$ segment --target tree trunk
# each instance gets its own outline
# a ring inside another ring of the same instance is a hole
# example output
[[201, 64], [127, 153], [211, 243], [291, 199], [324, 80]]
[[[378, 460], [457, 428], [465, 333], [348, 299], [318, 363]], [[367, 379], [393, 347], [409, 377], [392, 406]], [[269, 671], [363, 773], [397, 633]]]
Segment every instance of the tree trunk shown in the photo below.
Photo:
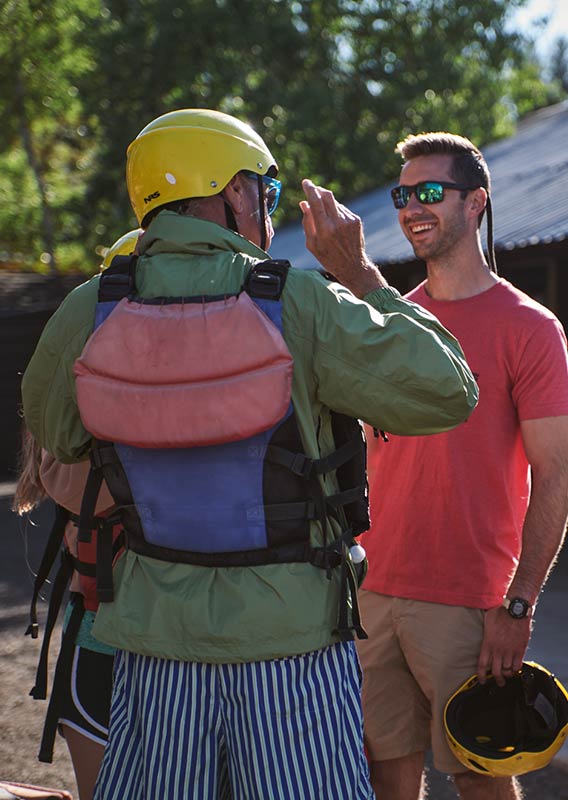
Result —
[[53, 213], [47, 195], [46, 187], [41, 167], [35, 154], [30, 126], [27, 117], [25, 106], [25, 91], [21, 73], [17, 69], [15, 77], [15, 87], [20, 134], [30, 167], [34, 175], [41, 200], [42, 220], [41, 226], [44, 250], [50, 257], [49, 268], [50, 275], [54, 276], [58, 274], [55, 252], [55, 238]]

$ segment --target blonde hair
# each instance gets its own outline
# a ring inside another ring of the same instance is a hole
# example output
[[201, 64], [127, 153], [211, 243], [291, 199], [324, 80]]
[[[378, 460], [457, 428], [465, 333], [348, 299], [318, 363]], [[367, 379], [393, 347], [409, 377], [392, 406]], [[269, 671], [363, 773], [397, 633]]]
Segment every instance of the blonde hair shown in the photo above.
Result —
[[12, 504], [12, 510], [20, 515], [28, 513], [38, 506], [47, 496], [46, 492], [41, 482], [40, 476], [41, 454], [41, 447], [24, 425], [22, 432], [21, 448], [18, 461], [19, 475]]

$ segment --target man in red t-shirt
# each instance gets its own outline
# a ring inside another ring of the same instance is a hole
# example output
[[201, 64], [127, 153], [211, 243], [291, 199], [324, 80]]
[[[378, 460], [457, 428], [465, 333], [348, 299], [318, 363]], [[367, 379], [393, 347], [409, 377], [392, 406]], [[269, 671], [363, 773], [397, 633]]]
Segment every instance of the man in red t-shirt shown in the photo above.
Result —
[[380, 800], [413, 800], [420, 797], [425, 750], [432, 747], [435, 767], [453, 776], [461, 798], [468, 800], [514, 800], [520, 796], [516, 779], [488, 777], [465, 769], [451, 753], [444, 734], [443, 709], [452, 693], [476, 670], [482, 682], [490, 671], [500, 684], [520, 668], [529, 640], [535, 604], [562, 541], [568, 513], [568, 369], [565, 334], [555, 315], [496, 275], [491, 240], [487, 265], [478, 229], [490, 199], [490, 176], [483, 156], [468, 139], [445, 133], [410, 136], [397, 147], [404, 160], [399, 186], [392, 193], [400, 224], [417, 257], [426, 261], [427, 279], [407, 296], [432, 312], [458, 338], [480, 388], [480, 402], [467, 422], [445, 434], [372, 440], [371, 508], [373, 527], [362, 539], [369, 558], [369, 570], [359, 602], [370, 640], [358, 644], [364, 674], [363, 695], [366, 746], [370, 761], [373, 787]]

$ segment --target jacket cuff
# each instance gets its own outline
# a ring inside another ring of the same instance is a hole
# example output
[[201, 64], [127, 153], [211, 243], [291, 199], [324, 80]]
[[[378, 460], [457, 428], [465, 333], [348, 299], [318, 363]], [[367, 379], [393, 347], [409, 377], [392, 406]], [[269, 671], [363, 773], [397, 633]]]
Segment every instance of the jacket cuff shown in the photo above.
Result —
[[375, 289], [364, 296], [363, 300], [372, 306], [377, 310], [381, 312], [386, 312], [396, 310], [393, 301], [401, 300], [401, 294], [396, 288], [388, 286]]

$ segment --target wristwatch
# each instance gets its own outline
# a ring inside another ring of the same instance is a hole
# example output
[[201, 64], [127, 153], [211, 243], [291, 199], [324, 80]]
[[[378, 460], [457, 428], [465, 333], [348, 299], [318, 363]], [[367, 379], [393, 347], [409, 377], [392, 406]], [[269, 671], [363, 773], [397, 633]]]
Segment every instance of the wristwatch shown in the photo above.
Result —
[[515, 619], [522, 619], [526, 617], [532, 609], [532, 605], [526, 600], [522, 598], [516, 597], [509, 598], [505, 597], [502, 604], [504, 608], [508, 611], [509, 615]]

